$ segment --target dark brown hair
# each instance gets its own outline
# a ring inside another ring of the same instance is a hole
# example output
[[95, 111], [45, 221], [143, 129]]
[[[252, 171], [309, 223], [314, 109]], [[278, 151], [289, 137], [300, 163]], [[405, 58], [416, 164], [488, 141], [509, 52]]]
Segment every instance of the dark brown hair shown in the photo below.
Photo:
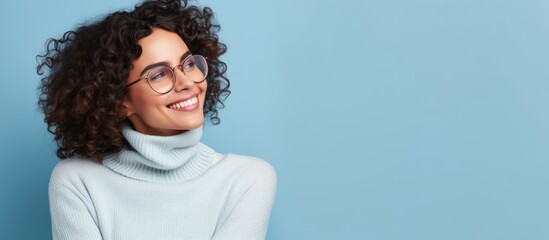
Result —
[[141, 54], [142, 50], [137, 41], [151, 34], [153, 28], [161, 28], [178, 34], [184, 41], [192, 53], [202, 55], [208, 59], [209, 72], [206, 80], [208, 84], [203, 112], [214, 125], [220, 122], [217, 109], [224, 107], [223, 101], [230, 93], [229, 88], [230, 82], [224, 75], [226, 68], [225, 63], [219, 60], [219, 56], [226, 52], [226, 45], [218, 41], [217, 33], [221, 27], [214, 22], [212, 9], [206, 7], [202, 9], [187, 5], [187, 0], [162, 0], [160, 1], [146, 1], [136, 6], [132, 12], [120, 11], [108, 15], [102, 19], [79, 27], [75, 30], [66, 32], [60, 39], [48, 39], [45, 54], [37, 56], [38, 62], [37, 72], [40, 76], [48, 72], [42, 79], [39, 87], [40, 95], [38, 103], [45, 115], [44, 120], [58, 145], [57, 156], [62, 159], [77, 155], [101, 161], [105, 155], [120, 151], [127, 143], [122, 134], [120, 126], [126, 118], [122, 102], [126, 92], [125, 83], [134, 62]]

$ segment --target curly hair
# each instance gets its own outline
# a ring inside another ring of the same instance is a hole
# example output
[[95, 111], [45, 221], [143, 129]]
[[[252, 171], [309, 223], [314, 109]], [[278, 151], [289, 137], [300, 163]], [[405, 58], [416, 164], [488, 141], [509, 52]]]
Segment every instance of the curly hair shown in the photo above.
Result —
[[75, 30], [64, 33], [60, 39], [47, 39], [45, 54], [37, 56], [37, 73], [42, 76], [47, 69], [47, 74], [42, 78], [38, 88], [40, 93], [38, 104], [45, 115], [44, 120], [58, 145], [57, 156], [62, 159], [74, 156], [82, 156], [101, 162], [105, 156], [119, 151], [128, 144], [121, 132], [121, 124], [126, 120], [125, 111], [122, 103], [126, 93], [125, 83], [134, 62], [141, 54], [142, 50], [137, 41], [151, 34], [153, 28], [159, 28], [176, 33], [182, 38], [193, 54], [200, 54], [208, 59], [208, 69], [206, 97], [203, 110], [205, 116], [209, 116], [213, 125], [219, 124], [218, 109], [224, 107], [223, 101], [230, 93], [230, 82], [224, 75], [227, 65], [218, 58], [226, 52], [226, 45], [218, 41], [217, 33], [221, 27], [214, 21], [212, 9], [206, 7], [202, 9], [187, 4], [187, 0], [144, 1], [131, 12], [121, 11], [112, 13], [100, 20], [79, 27]]

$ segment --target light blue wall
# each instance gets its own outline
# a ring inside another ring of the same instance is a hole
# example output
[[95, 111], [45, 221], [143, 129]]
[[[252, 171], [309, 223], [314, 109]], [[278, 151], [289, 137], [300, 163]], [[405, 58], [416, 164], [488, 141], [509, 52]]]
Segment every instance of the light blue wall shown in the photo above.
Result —
[[[549, 239], [549, 66], [549, 2], [540, 0], [509, 1], [471, 0], [453, 1], [423, 0], [261, 1], [253, 0], [209, 1], [200, 2], [213, 8], [222, 26], [221, 39], [230, 47], [226, 56], [233, 92], [221, 114], [222, 125], [206, 127], [204, 141], [221, 152], [234, 152], [262, 157], [274, 165], [279, 175], [279, 188], [267, 239], [375, 239], [460, 240]], [[2, 82], [0, 106], [3, 112], [0, 126], [2, 161], [0, 176], [0, 239], [48, 239], [51, 234], [47, 198], [47, 182], [51, 170], [57, 161], [54, 155], [55, 148], [35, 104], [38, 78], [35, 73], [35, 55], [41, 52], [47, 37], [56, 37], [83, 21], [116, 9], [132, 7], [136, 1], [30, 1], [2, 3], [0, 47]]]

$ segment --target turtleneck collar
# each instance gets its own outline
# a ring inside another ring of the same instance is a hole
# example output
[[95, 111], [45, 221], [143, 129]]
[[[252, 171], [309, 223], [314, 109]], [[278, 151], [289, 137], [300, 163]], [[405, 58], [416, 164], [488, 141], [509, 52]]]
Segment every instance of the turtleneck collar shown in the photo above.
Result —
[[104, 159], [103, 164], [114, 171], [128, 177], [144, 181], [162, 183], [166, 183], [183, 182], [194, 178], [202, 174], [210, 167], [219, 161], [222, 155], [216, 152], [212, 149], [199, 142], [202, 135], [202, 127], [187, 131], [177, 135], [171, 136], [156, 136], [143, 134], [134, 130], [129, 124], [124, 124], [122, 127], [123, 136], [127, 139], [131, 148], [126, 148]]

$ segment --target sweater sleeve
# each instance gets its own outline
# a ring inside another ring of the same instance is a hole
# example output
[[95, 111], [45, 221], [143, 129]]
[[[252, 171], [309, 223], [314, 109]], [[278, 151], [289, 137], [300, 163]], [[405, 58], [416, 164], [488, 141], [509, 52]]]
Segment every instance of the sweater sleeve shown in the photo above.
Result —
[[252, 172], [247, 177], [248, 184], [246, 189], [226, 220], [216, 232], [211, 240], [257, 240], [264, 239], [267, 231], [269, 220], [275, 197], [277, 184], [277, 178], [273, 167], [264, 161], [260, 161], [254, 168], [251, 168]]
[[102, 237], [98, 227], [91, 214], [86, 204], [86, 197], [77, 189], [72, 189], [54, 181], [50, 181], [49, 188], [49, 198], [52, 227], [53, 240], [67, 240], [71, 239], [86, 240], [102, 240]]

